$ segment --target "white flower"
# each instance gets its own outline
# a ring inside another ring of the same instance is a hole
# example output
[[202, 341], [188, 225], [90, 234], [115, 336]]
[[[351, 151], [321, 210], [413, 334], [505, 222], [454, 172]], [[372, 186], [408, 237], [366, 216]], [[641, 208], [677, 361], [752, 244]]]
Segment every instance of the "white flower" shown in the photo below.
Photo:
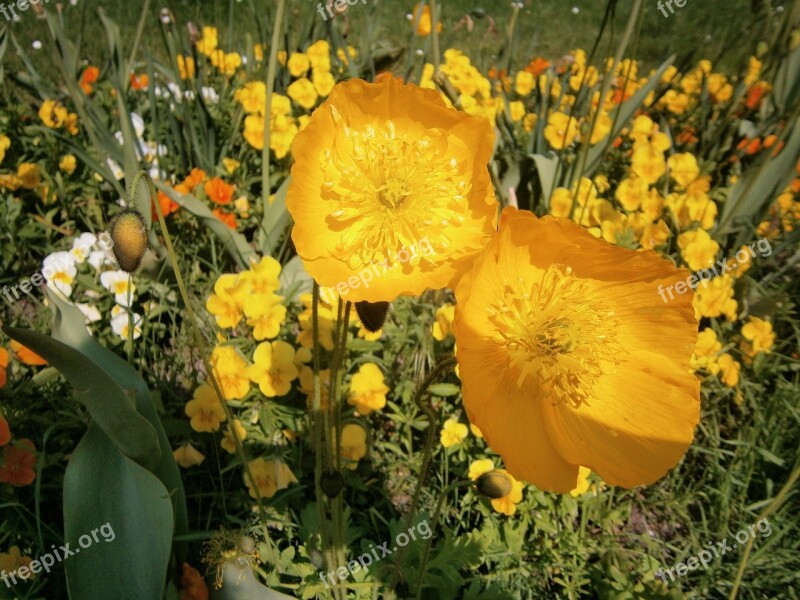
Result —
[[72, 255], [68, 252], [61, 251], [50, 254], [44, 259], [43, 264], [42, 272], [49, 288], [55, 290], [59, 291], [68, 297], [72, 294], [72, 284], [77, 274], [77, 269]]
[[100, 313], [98, 309], [93, 305], [85, 303], [76, 303], [75, 306], [84, 314], [87, 323], [97, 322], [102, 318]]
[[214, 104], [218, 103], [219, 99], [219, 95], [214, 88], [206, 86], [202, 86], [201, 89], [201, 95], [204, 100], [209, 103]]
[[128, 307], [128, 290], [130, 281], [130, 294], [132, 299], [135, 292], [135, 287], [130, 279], [129, 274], [121, 270], [107, 271], [100, 274], [100, 281], [103, 286], [115, 296], [115, 301], [120, 305], [124, 307]]
[[117, 162], [110, 158], [107, 159], [107, 164], [113, 175], [117, 180], [124, 178], [124, 172], [121, 167]]
[[82, 233], [78, 238], [74, 239], [72, 248], [70, 252], [74, 259], [76, 264], [82, 264], [90, 255], [92, 247], [97, 243], [97, 239], [95, 235], [91, 233]]
[[107, 252], [102, 250], [97, 250], [91, 252], [88, 258], [88, 263], [98, 271], [105, 266], [115, 264]]
[[130, 114], [136, 137], [141, 138], [144, 133], [144, 121], [142, 117], [133, 111], [131, 114]]
[[[116, 306], [113, 308], [118, 309], [116, 316], [112, 316], [111, 323], [112, 331], [123, 339], [128, 339], [129, 329], [129, 313], [124, 309]], [[141, 336], [142, 316], [136, 313], [132, 313], [134, 326], [133, 339], [136, 339]], [[112, 310], [112, 315], [114, 315], [115, 310]]]

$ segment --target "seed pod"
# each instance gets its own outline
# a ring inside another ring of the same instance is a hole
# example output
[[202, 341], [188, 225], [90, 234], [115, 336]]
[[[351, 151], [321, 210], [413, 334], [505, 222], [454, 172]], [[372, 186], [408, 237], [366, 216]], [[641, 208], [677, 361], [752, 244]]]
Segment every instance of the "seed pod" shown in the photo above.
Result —
[[510, 478], [504, 473], [497, 470], [493, 470], [479, 477], [476, 484], [479, 492], [483, 495], [491, 499], [498, 499], [506, 496], [512, 491], [512, 484]]
[[127, 208], [114, 217], [108, 230], [113, 243], [112, 250], [120, 269], [128, 273], [134, 273], [140, 265], [148, 244], [147, 228], [144, 217], [135, 209]]
[[356, 311], [362, 323], [367, 330], [374, 333], [380, 330], [384, 323], [388, 314], [389, 302], [372, 302], [363, 301], [355, 303]]

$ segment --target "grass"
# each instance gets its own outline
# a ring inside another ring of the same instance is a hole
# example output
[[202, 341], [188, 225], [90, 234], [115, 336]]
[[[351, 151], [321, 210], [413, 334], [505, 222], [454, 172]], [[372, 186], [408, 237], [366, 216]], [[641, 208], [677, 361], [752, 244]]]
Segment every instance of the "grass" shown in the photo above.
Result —
[[[754, 17], [748, 0], [691, 2], [667, 18], [658, 10], [654, 0], [647, 0], [638, 40], [629, 54], [636, 55], [648, 69], [656, 66], [672, 53], [676, 53], [680, 61], [694, 59], [699, 54], [732, 69], [742, 58], [742, 45], [735, 42], [753, 28]], [[605, 11], [605, 2], [598, 0], [527, 0], [520, 13], [514, 46], [512, 68], [522, 67], [535, 54], [554, 60], [575, 48], [591, 49]], [[189, 0], [168, 0], [164, 4], [151, 2], [140, 57], [151, 51], [157, 56], [163, 56], [158, 19], [162, 6], [170, 7], [181, 29], [187, 23], [216, 25], [219, 29], [221, 43], [225, 48], [243, 50], [245, 35], [250, 34], [256, 41], [263, 40], [271, 4], [263, 0], [202, 2]], [[513, 10], [507, 0], [488, 0], [467, 4], [450, 0], [442, 0], [441, 5], [445, 27], [441, 37], [442, 48], [455, 47], [466, 52], [483, 72], [500, 61], [507, 49], [506, 29]], [[127, 48], [132, 43], [143, 4], [122, 0], [83, 0], [76, 6], [65, 6], [63, 15], [68, 26], [80, 31], [82, 56], [90, 63], [103, 65], [107, 55], [106, 39], [96, 12], [101, 9], [121, 25], [121, 35]], [[349, 9], [350, 19], [348, 26], [351, 32], [371, 27], [372, 40], [389, 46], [406, 45], [409, 26], [405, 17], [414, 3], [389, 0], [368, 0], [366, 5], [358, 4]], [[294, 30], [315, 26], [321, 38], [327, 25], [319, 14], [315, 0], [289, 0], [289, 20]], [[24, 47], [30, 49], [35, 40], [45, 42], [49, 37], [45, 23], [28, 10], [10, 29]], [[628, 16], [629, 2], [619, 2], [611, 33], [619, 35]], [[614, 45], [606, 39], [600, 47], [599, 55], [611, 55]], [[469, 13], [485, 17], [472, 16], [474, 27], [469, 33], [464, 20]], [[8, 53], [12, 70], [17, 63], [12, 53]], [[337, 17], [337, 26], [344, 26], [344, 18]]]

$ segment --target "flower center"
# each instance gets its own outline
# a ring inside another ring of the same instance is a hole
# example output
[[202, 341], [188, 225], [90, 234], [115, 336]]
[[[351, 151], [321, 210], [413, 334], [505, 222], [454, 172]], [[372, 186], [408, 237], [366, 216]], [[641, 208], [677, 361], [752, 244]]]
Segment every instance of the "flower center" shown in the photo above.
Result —
[[587, 281], [581, 280], [574, 276], [570, 267], [551, 265], [535, 283], [520, 278], [515, 286], [507, 286], [502, 301], [489, 306], [490, 320], [496, 328], [496, 341], [506, 349], [510, 374], [519, 388], [531, 384], [537, 393], [548, 397], [556, 404], [566, 401], [576, 408], [591, 398], [593, 386], [603, 373], [603, 362], [610, 361], [619, 349], [615, 341], [616, 319], [613, 312], [594, 299]]
[[[401, 250], [415, 248], [423, 238], [429, 241], [434, 251], [427, 256], [414, 257], [410, 264], [417, 265], [422, 261], [445, 258], [453, 251], [446, 228], [460, 226], [468, 209], [467, 196], [471, 189], [469, 173], [470, 165], [453, 157], [454, 149], [460, 149], [463, 143], [440, 129], [429, 129], [412, 135], [399, 133], [393, 120], [373, 122], [359, 130], [343, 125], [338, 128], [332, 149], [322, 153], [319, 162], [324, 175], [323, 196], [332, 205], [328, 219], [333, 228], [341, 231], [336, 250], [352, 269], [377, 264], [393, 264]], [[334, 120], [341, 122], [345, 117], [333, 109]]]

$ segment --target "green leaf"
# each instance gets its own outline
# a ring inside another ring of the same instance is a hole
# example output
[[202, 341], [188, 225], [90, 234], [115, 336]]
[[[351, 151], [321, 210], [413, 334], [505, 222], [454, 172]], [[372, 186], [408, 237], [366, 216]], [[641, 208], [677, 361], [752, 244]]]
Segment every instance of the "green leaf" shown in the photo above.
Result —
[[556, 174], [558, 169], [559, 157], [552, 152], [550, 156], [546, 156], [542, 154], [536, 154], [530, 155], [535, 164], [543, 195], [543, 200], [545, 209], [549, 210], [549, 202], [556, 185]]
[[[4, 326], [3, 331], [12, 338], [34, 351], [60, 371], [76, 390], [76, 396], [86, 407], [93, 419], [123, 454], [151, 469], [158, 461], [161, 451], [156, 433], [151, 424], [135, 410], [134, 390], [123, 388], [108, 372], [78, 349], [38, 332]], [[83, 327], [84, 320], [82, 316], [77, 322]]]
[[738, 180], [730, 192], [722, 207], [720, 218], [715, 233], [715, 239], [730, 233], [740, 225], [745, 226], [740, 233], [735, 246], [743, 244], [752, 233], [752, 228], [757, 221], [758, 216], [763, 214], [767, 207], [785, 188], [792, 180], [797, 157], [800, 153], [800, 119], [796, 119], [792, 126], [791, 133], [784, 147], [779, 154], [766, 160], [756, 169], [751, 170]]
[[155, 184], [158, 189], [163, 192], [171, 199], [191, 213], [202, 220], [205, 225], [220, 238], [226, 250], [242, 268], [249, 268], [251, 259], [257, 259], [256, 252], [248, 243], [245, 237], [230, 228], [217, 218], [206, 205], [192, 195], [182, 195], [163, 183], [156, 180]]
[[[169, 561], [174, 522], [169, 495], [161, 482], [151, 473], [123, 455], [98, 426], [93, 423], [71, 456], [64, 478], [65, 543], [69, 543], [75, 554], [64, 560], [69, 594], [72, 600], [158, 600], [162, 598]], [[92, 540], [92, 532], [98, 530], [97, 537], [99, 541]], [[93, 542], [88, 545], [86, 535]]]
[[266, 255], [274, 256], [275, 251], [279, 241], [289, 225], [290, 221], [290, 216], [286, 207], [285, 201], [287, 192], [291, 177], [287, 177], [276, 192], [273, 199], [266, 208], [262, 223], [260, 242], [261, 251]]
[[118, 356], [98, 343], [86, 330], [82, 313], [73, 305], [59, 298], [54, 294], [48, 292], [48, 298], [55, 311], [55, 321], [53, 332], [55, 338], [77, 349], [102, 368], [122, 388], [135, 392], [136, 410], [154, 429], [161, 449], [160, 457], [153, 467], [152, 471], [166, 487], [171, 496], [175, 512], [176, 531], [180, 535], [188, 531], [188, 520], [183, 483], [167, 437], [157, 412], [147, 385], [135, 369]]

